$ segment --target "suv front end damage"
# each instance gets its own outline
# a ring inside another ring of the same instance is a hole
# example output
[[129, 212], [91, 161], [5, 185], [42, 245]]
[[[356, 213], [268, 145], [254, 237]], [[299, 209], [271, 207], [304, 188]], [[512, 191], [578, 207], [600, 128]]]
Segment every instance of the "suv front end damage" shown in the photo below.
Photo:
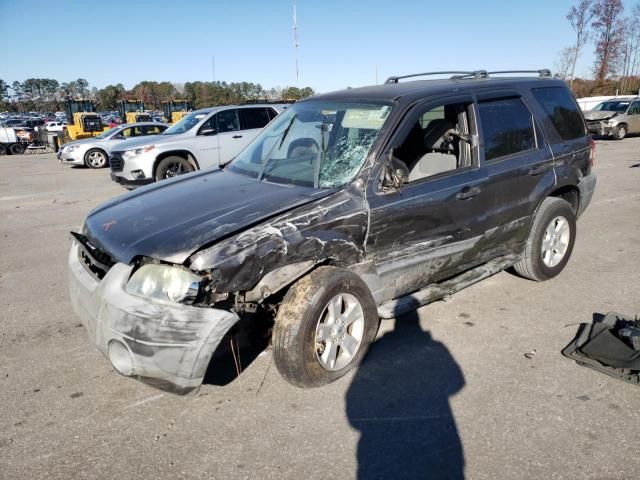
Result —
[[88, 252], [75, 238], [68, 257], [70, 295], [74, 309], [97, 348], [109, 359], [115, 370], [126, 376], [133, 377], [158, 388], [180, 394], [185, 394], [197, 391], [203, 380], [212, 355], [225, 334], [239, 319], [235, 313], [224, 310], [158, 302], [129, 293], [126, 289], [134, 267], [119, 262], [110, 267], [101, 280], [86, 266]]

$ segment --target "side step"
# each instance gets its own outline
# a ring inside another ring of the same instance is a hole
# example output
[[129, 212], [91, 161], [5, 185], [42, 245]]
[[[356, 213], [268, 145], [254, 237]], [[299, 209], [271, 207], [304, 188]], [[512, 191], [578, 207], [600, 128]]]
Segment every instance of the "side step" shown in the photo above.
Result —
[[410, 311], [459, 291], [481, 280], [489, 277], [513, 265], [519, 258], [510, 256], [496, 259], [474, 268], [441, 283], [430, 285], [421, 290], [397, 299], [384, 302], [378, 308], [378, 315], [383, 319], [391, 319]]

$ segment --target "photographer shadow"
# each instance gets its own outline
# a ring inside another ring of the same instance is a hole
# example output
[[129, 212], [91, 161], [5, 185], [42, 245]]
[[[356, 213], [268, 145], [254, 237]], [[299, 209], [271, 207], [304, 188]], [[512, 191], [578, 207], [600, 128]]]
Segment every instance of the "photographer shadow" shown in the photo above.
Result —
[[358, 479], [464, 479], [464, 458], [462, 446], [448, 399], [464, 387], [464, 377], [458, 365], [445, 346], [432, 338], [429, 332], [422, 330], [417, 312], [413, 311], [395, 319], [395, 328], [373, 344], [368, 355], [355, 374], [346, 397], [347, 415], [351, 424], [361, 435], [358, 446]]

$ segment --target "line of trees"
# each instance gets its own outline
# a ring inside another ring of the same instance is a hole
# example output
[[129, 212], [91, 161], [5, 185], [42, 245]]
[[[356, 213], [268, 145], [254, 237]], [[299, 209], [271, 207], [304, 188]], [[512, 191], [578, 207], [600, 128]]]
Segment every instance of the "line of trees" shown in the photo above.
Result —
[[184, 84], [167, 82], [143, 81], [128, 90], [120, 83], [99, 89], [90, 86], [87, 80], [81, 78], [71, 82], [61, 83], [54, 79], [38, 78], [31, 78], [21, 82], [15, 81], [10, 84], [0, 78], [0, 111], [61, 111], [65, 99], [69, 97], [79, 97], [94, 100], [99, 110], [115, 110], [117, 101], [126, 99], [143, 101], [146, 108], [160, 110], [162, 101], [181, 99], [190, 101], [195, 108], [240, 103], [250, 100], [266, 99], [270, 100], [291, 99], [300, 99], [314, 94], [314, 90], [309, 87], [302, 88], [292, 87], [264, 89], [261, 85], [248, 82], [229, 83], [225, 82], [188, 82]]
[[[622, 0], [578, 0], [577, 4], [571, 7], [567, 15], [567, 19], [575, 33], [575, 42], [571, 46], [563, 48], [559, 53], [558, 60], [556, 65], [558, 74], [569, 82], [578, 97], [619, 93], [624, 94], [637, 93], [640, 88], [640, 3], [635, 4], [627, 16]], [[594, 49], [593, 80], [576, 78], [575, 67], [578, 59], [590, 41]]]

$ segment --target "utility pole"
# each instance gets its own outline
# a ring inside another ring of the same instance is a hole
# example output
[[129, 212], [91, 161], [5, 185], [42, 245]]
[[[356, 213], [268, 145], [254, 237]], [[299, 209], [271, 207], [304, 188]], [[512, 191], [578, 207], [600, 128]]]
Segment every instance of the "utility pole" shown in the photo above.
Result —
[[211, 57], [212, 65], [212, 71], [213, 81], [215, 84], [216, 79], [215, 74], [215, 63], [214, 56]]
[[297, 25], [296, 4], [296, 0], [293, 0], [293, 22], [294, 44], [295, 54], [296, 76], [296, 85], [299, 89], [299, 69], [298, 54], [298, 50], [299, 42], [298, 44]]

